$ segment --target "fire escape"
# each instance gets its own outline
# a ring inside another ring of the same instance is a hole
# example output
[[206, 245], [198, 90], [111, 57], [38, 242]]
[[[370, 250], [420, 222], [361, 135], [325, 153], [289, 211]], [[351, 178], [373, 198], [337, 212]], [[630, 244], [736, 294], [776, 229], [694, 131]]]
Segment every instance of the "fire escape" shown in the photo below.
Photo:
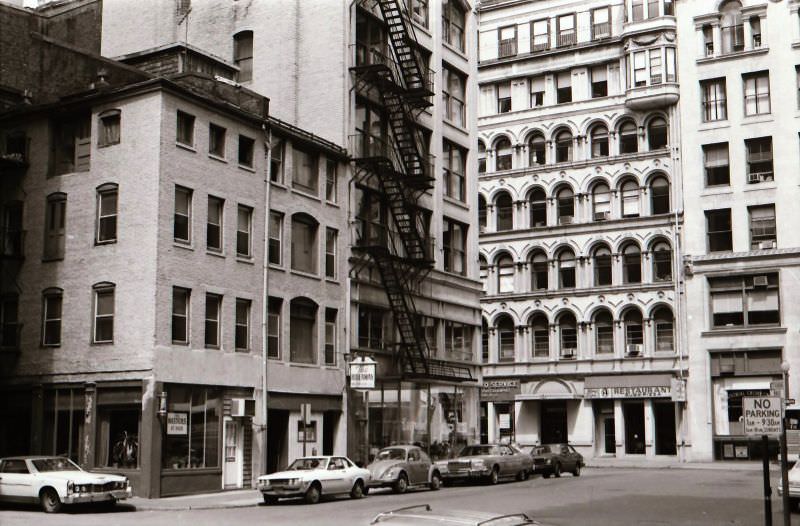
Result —
[[419, 198], [431, 188], [434, 179], [433, 164], [425, 153], [423, 138], [416, 125], [416, 115], [432, 105], [433, 87], [432, 77], [418, 56], [416, 36], [402, 0], [368, 0], [361, 5], [368, 10], [367, 3], [378, 7], [384, 22], [393, 57], [379, 49], [356, 45], [356, 64], [350, 69], [355, 78], [355, 90], [365, 96], [379, 99], [385, 111], [388, 134], [379, 138], [364, 132], [351, 137], [351, 150], [355, 166], [355, 180], [369, 181], [380, 193], [388, 211], [385, 223], [375, 223], [357, 233], [355, 249], [362, 252], [378, 271], [399, 333], [397, 364], [402, 377], [408, 379], [436, 379], [454, 381], [473, 381], [469, 366], [433, 358], [412, 296], [434, 265], [434, 245], [418, 205]]

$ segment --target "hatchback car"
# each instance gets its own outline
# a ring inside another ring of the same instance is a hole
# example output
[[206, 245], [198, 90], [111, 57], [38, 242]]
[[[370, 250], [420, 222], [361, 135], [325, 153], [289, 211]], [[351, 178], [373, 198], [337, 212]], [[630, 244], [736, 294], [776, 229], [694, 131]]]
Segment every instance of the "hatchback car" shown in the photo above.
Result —
[[552, 474], [556, 477], [560, 477], [562, 472], [570, 472], [575, 476], [580, 476], [581, 470], [585, 464], [583, 456], [579, 453], [570, 444], [548, 444], [550, 445], [524, 446], [521, 449], [528, 452], [532, 457], [533, 461], [533, 473], [542, 474], [544, 478], [549, 478]]

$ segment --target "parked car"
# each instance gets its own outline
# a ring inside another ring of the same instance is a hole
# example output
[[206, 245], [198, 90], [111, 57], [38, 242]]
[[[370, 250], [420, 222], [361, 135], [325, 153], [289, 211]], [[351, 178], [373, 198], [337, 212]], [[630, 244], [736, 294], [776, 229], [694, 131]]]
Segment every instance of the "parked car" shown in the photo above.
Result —
[[438, 468], [433, 464], [430, 458], [420, 447], [412, 445], [396, 445], [380, 450], [372, 463], [367, 466], [371, 476], [368, 488], [391, 487], [395, 493], [403, 493], [410, 487], [426, 486], [433, 490], [439, 490], [441, 483], [441, 475]]
[[580, 476], [581, 469], [585, 464], [583, 457], [570, 444], [551, 444], [549, 445], [525, 446], [520, 449], [527, 452], [532, 456], [533, 462], [533, 473], [542, 474], [544, 478], [549, 478], [552, 474], [556, 477], [560, 477], [562, 472], [570, 472], [575, 476]]
[[390, 524], [394, 526], [446, 525], [471, 526], [524, 526], [541, 525], [523, 513], [505, 514], [477, 511], [451, 510], [433, 511], [430, 505], [422, 504], [380, 513], [369, 524]]
[[458, 480], [480, 479], [495, 485], [501, 477], [514, 477], [518, 480], [523, 480], [528, 477], [533, 468], [531, 456], [509, 445], [503, 444], [482, 444], [465, 446], [456, 458], [436, 462], [444, 482]]
[[64, 504], [102, 502], [110, 505], [131, 496], [131, 488], [127, 477], [119, 475], [89, 472], [82, 469], [68, 458], [48, 456], [20, 456], [0, 459], [0, 501], [11, 502], [38, 502], [46, 513], [59, 512]]
[[[788, 472], [789, 496], [789, 500], [792, 511], [796, 511], [800, 502], [800, 461], [797, 461]], [[782, 482], [778, 482], [778, 495], [782, 497], [783, 495], [783, 491]]]
[[315, 504], [324, 496], [347, 495], [355, 499], [362, 498], [366, 493], [370, 477], [369, 470], [357, 467], [350, 459], [340, 456], [312, 456], [297, 459], [284, 471], [258, 477], [258, 487], [266, 504], [274, 504], [282, 497], [303, 497], [308, 504]]

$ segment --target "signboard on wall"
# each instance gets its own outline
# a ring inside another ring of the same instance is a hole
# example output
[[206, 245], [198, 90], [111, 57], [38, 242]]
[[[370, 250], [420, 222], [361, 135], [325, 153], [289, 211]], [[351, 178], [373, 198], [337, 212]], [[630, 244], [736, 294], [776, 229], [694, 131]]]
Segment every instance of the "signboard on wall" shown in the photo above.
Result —
[[745, 434], [751, 436], [771, 435], [775, 436], [780, 435], [781, 431], [782, 409], [782, 399], [778, 397], [761, 396], [763, 397], [742, 397], [742, 404]]
[[516, 395], [521, 394], [520, 379], [492, 379], [484, 381], [480, 390], [480, 401], [514, 401]]
[[371, 358], [363, 357], [358, 357], [349, 363], [350, 381], [350, 385], [352, 389], [357, 389], [370, 390], [375, 388], [376, 374], [376, 368], [377, 362]]
[[674, 378], [671, 381], [671, 391], [672, 389], [671, 397], [672, 401], [677, 402], [686, 402], [686, 382], [684, 379]]
[[184, 412], [167, 412], [167, 435], [172, 436], [180, 436], [188, 434], [188, 413]]
[[616, 386], [614, 387], [588, 387], [584, 388], [584, 398], [589, 399], [618, 398], [670, 398], [672, 394], [671, 386]]

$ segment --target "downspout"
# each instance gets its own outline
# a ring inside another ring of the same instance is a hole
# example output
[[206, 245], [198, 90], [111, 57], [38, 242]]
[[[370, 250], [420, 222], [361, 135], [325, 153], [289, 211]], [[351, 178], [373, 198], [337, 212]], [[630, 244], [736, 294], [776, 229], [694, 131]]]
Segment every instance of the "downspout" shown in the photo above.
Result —
[[267, 127], [266, 122], [261, 124], [265, 142], [265, 155], [264, 206], [265, 210], [262, 243], [263, 256], [262, 269], [262, 283], [263, 297], [261, 323], [262, 351], [262, 398], [263, 442], [261, 465], [261, 473], [267, 474], [267, 464], [268, 442], [267, 438], [268, 420], [268, 341], [267, 337], [268, 319], [268, 306], [269, 296], [268, 292], [269, 280], [268, 232], [270, 213], [271, 147], [272, 142], [271, 129]]

